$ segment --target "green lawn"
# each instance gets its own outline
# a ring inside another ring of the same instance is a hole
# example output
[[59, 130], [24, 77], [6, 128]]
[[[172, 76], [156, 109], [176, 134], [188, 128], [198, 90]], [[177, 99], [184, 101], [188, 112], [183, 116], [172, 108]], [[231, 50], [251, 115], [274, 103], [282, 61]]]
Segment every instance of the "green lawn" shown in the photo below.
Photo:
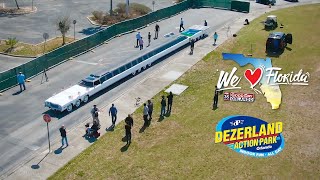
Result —
[[[142, 123], [142, 108], [138, 109], [134, 116], [135, 124], [133, 132], [133, 142], [127, 151], [122, 152], [124, 144], [121, 140], [124, 135], [123, 122], [118, 126], [114, 132], [108, 133], [48, 179], [204, 179], [229, 179], [233, 178], [268, 179], [319, 179], [320, 143], [318, 136], [320, 131], [319, 122], [319, 104], [320, 63], [318, 59], [320, 55], [320, 38], [319, 34], [320, 22], [320, 4], [290, 8], [273, 12], [286, 28], [275, 30], [293, 34], [293, 45], [288, 45], [292, 50], [287, 50], [278, 58], [272, 58], [273, 66], [282, 67], [284, 72], [298, 71], [302, 69], [309, 72], [311, 76], [308, 86], [292, 86], [286, 85], [280, 86], [282, 94], [282, 103], [279, 110], [271, 110], [271, 106], [262, 95], [257, 95], [255, 103], [224, 102], [220, 95], [219, 108], [215, 111], [211, 110], [214, 87], [217, 82], [218, 74], [217, 69], [230, 71], [234, 67], [238, 67], [236, 63], [231, 61], [222, 61], [221, 52], [228, 52], [248, 54], [253, 43], [253, 57], [264, 58], [265, 42], [268, 32], [264, 31], [261, 22], [268, 14], [256, 19], [238, 33], [238, 37], [230, 40], [213, 52], [211, 52], [174, 83], [180, 83], [190, 87], [180, 96], [175, 98], [172, 115], [159, 122], [155, 118], [151, 126], [143, 133], [139, 133]], [[282, 121], [284, 125], [284, 135], [286, 143], [283, 151], [278, 155], [263, 159], [249, 157], [236, 153], [223, 144], [214, 144], [214, 137], [215, 127], [218, 121], [227, 116], [239, 114], [254, 116], [269, 122]], [[159, 116], [159, 105], [160, 97], [165, 93], [161, 92], [154, 97], [155, 107], [155, 117]], [[240, 91], [252, 93], [247, 82], [242, 80], [240, 86], [244, 88]], [[253, 66], [247, 66], [238, 70], [237, 74], [243, 73], [245, 69]]]
[[[43, 43], [35, 44], [29, 44], [21, 42], [18, 42], [15, 47], [15, 50], [8, 52], [8, 49], [11, 47], [5, 43], [6, 40], [0, 40], [0, 52], [3, 52], [8, 54], [26, 56], [35, 56], [42, 55], [44, 50], [44, 41]], [[62, 37], [58, 37], [51, 39], [46, 42], [46, 47], [45, 51], [48, 52], [49, 52], [57, 48], [62, 46]], [[75, 39], [67, 37], [66, 38], [66, 43], [69, 43], [73, 41]]]

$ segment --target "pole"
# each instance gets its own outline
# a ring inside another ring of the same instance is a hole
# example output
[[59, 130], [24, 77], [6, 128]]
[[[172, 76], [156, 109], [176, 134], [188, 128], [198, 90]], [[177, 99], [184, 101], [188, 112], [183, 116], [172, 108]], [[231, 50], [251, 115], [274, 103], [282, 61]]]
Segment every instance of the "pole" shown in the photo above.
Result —
[[49, 129], [48, 122], [47, 123], [47, 128], [48, 136], [49, 150], [49, 154], [51, 150], [50, 141]]
[[74, 24], [74, 41], [75, 39], [75, 22]]
[[43, 54], [45, 54], [46, 48], [46, 38], [45, 41], [44, 46], [44, 50]]
[[32, 12], [33, 10], [33, 0], [32, 1]]
[[126, 0], [126, 15], [128, 18], [129, 14], [129, 0]]

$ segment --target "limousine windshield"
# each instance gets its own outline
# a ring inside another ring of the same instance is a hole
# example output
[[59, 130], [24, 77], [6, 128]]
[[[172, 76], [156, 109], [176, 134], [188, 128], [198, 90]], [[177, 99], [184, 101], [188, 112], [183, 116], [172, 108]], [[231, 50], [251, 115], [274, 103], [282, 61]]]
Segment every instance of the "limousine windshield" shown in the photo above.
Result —
[[93, 87], [93, 82], [90, 82], [83, 80], [80, 82], [79, 81], [79, 85], [85, 87]]

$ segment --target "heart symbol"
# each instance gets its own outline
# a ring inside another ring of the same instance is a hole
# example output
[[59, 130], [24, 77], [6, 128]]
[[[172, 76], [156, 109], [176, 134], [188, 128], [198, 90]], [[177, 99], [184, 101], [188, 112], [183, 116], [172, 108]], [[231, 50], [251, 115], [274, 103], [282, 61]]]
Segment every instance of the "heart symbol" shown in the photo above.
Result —
[[262, 69], [260, 68], [255, 69], [252, 73], [252, 70], [251, 69], [247, 69], [244, 74], [245, 78], [251, 83], [251, 88], [253, 88], [260, 80], [262, 76]]

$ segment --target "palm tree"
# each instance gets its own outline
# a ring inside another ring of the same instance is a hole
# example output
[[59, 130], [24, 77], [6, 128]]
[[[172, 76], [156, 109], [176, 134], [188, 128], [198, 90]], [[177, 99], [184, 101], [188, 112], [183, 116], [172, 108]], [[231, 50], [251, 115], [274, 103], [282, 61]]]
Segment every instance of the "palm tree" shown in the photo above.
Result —
[[17, 0], [15, 0], [15, 2], [18, 10], [19, 8], [20, 10], [19, 4], [18, 6]]
[[71, 25], [71, 22], [68, 16], [64, 16], [66, 17], [60, 17], [57, 22], [56, 24], [58, 28], [58, 30], [61, 32], [63, 40], [62, 46], [63, 45], [65, 44], [65, 38], [66, 34], [69, 30]]

